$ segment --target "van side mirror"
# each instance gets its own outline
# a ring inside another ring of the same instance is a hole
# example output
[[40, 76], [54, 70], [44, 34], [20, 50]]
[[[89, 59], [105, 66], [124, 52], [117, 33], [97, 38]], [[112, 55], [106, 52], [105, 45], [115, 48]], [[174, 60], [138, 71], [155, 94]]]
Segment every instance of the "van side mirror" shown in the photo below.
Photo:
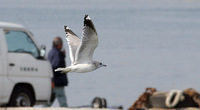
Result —
[[40, 57], [44, 58], [46, 53], [46, 46], [45, 45], [41, 45], [40, 48]]

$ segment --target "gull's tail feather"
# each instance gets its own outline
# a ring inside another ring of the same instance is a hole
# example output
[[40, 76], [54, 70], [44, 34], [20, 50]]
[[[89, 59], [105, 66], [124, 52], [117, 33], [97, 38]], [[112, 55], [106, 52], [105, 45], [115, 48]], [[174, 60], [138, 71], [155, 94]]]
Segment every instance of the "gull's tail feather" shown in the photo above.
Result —
[[56, 72], [60, 71], [62, 73], [67, 73], [71, 71], [71, 69], [69, 68], [58, 68], [54, 71]]

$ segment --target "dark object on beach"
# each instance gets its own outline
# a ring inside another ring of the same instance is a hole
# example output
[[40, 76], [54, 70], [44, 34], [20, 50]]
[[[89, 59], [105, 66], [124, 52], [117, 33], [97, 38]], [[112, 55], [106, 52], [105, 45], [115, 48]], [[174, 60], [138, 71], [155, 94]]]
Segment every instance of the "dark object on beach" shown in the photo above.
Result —
[[107, 108], [107, 103], [105, 98], [95, 97], [92, 102], [92, 108]]

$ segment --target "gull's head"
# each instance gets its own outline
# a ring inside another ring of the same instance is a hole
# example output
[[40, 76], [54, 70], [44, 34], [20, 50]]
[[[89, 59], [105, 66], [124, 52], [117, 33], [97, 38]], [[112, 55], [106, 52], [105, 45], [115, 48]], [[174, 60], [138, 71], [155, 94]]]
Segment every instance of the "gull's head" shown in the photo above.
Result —
[[97, 68], [104, 67], [106, 67], [106, 65], [100, 62], [96, 62], [95, 60], [95, 64]]

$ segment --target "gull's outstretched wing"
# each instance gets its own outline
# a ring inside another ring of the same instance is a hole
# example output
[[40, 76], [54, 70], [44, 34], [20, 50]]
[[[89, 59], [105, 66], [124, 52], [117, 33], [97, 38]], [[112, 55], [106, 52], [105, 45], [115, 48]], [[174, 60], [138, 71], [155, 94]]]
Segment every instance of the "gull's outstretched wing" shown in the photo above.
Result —
[[66, 26], [64, 26], [64, 27], [66, 34], [66, 39], [68, 43], [69, 48], [69, 52], [71, 61], [71, 63], [74, 63], [75, 59], [75, 55], [78, 47], [80, 45], [80, 41], [81, 41], [79, 37], [72, 31]]
[[98, 45], [98, 37], [95, 27], [93, 23], [88, 15], [85, 15], [84, 20], [84, 26], [82, 34], [82, 39], [80, 44], [77, 50], [75, 57], [75, 63], [74, 61], [75, 65], [77, 63], [82, 63], [89, 62], [93, 60], [93, 55], [94, 51]]

